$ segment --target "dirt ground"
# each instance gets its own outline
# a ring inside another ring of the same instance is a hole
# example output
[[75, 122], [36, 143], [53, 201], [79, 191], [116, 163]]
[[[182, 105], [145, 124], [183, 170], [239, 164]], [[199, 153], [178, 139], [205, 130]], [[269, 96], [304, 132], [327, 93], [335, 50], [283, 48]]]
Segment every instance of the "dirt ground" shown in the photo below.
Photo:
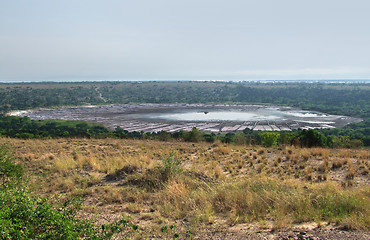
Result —
[[204, 239], [221, 240], [225, 239], [236, 240], [273, 240], [343, 240], [351, 239], [362, 240], [370, 239], [370, 233], [362, 231], [349, 231], [330, 225], [318, 227], [316, 223], [308, 224], [307, 223], [303, 226], [296, 226], [289, 229], [285, 229], [275, 230], [270, 228], [268, 229], [262, 229], [256, 226], [251, 226], [244, 224], [237, 225], [223, 230], [210, 229], [201, 233], [193, 238], [195, 239]]

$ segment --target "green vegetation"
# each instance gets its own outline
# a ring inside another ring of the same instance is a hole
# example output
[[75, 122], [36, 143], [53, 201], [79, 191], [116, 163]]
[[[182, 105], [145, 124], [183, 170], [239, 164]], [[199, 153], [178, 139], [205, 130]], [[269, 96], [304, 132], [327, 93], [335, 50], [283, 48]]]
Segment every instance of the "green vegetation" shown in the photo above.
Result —
[[14, 137], [27, 139], [28, 138], [44, 138], [67, 137], [99, 137], [104, 136], [109, 133], [109, 130], [103, 126], [99, 124], [97, 124], [79, 121], [51, 120], [32, 120], [27, 117], [0, 116], [0, 136]]
[[13, 163], [13, 159], [6, 145], [1, 145], [0, 148], [0, 176], [1, 188], [3, 189], [18, 183], [23, 175], [23, 166], [19, 165]]
[[[330, 146], [334, 146], [335, 148], [336, 144], [331, 140], [336, 136], [340, 136], [347, 137], [351, 140], [347, 144], [341, 145], [344, 147], [348, 147], [355, 146], [358, 144], [362, 145], [361, 144], [361, 143], [362, 142], [364, 146], [370, 146], [370, 118], [368, 118], [363, 121], [359, 123], [350, 124], [350, 125], [344, 128], [328, 129], [324, 129], [319, 131], [322, 133], [327, 137], [328, 137], [328, 145]], [[360, 140], [361, 142], [360, 143], [356, 140]]]
[[277, 144], [277, 140], [279, 139], [280, 135], [278, 132], [272, 132], [266, 131], [261, 134], [262, 142], [263, 146], [267, 147], [276, 146]]
[[298, 138], [301, 145], [301, 146], [310, 147], [323, 147], [327, 146], [327, 139], [324, 135], [317, 131], [312, 129], [308, 130], [303, 130], [303, 131], [299, 133]]
[[61, 239], [109, 239], [116, 233], [120, 231], [124, 228], [130, 227], [127, 222], [123, 220], [119, 222], [101, 226], [97, 226], [88, 220], [82, 220], [76, 217], [77, 212], [80, 208], [82, 202], [70, 200], [60, 203], [60, 207], [57, 209], [50, 204], [48, 198], [41, 198], [33, 195], [29, 192], [26, 181], [23, 174], [23, 166], [13, 163], [14, 160], [6, 145], [0, 145], [0, 176], [1, 180], [0, 191], [0, 239]]
[[192, 142], [198, 142], [202, 140], [203, 138], [203, 134], [195, 127], [193, 127], [191, 131], [187, 132], [182, 132], [181, 134], [185, 141]]
[[43, 107], [47, 107], [71, 105], [96, 104], [100, 104], [104, 102], [103, 100], [99, 98], [94, 87], [88, 84], [60, 84], [56, 83], [50, 84], [41, 84], [36, 83], [32, 84], [0, 84], [0, 112], [6, 112], [11, 110], [28, 109]]
[[162, 177], [161, 178], [163, 179], [162, 182], [166, 182], [174, 177], [178, 174], [182, 172], [181, 161], [182, 160], [174, 156], [174, 152], [173, 152], [166, 158], [162, 159], [162, 164], [156, 167]]

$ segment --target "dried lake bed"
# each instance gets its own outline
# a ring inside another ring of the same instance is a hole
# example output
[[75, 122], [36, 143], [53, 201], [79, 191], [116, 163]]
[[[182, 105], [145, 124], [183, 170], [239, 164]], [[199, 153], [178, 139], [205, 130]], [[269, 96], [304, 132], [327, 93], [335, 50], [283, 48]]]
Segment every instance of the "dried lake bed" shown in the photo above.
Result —
[[253, 130], [288, 131], [297, 129], [326, 128], [331, 128], [342, 127], [350, 123], [362, 121], [361, 119], [344, 116], [333, 115], [312, 111], [308, 111], [290, 107], [255, 105], [210, 104], [117, 104], [115, 105], [83, 106], [75, 107], [66, 107], [55, 109], [44, 109], [13, 112], [9, 115], [27, 116], [33, 119], [51, 119], [74, 120], [80, 120], [100, 123], [111, 129], [115, 129], [118, 126], [130, 132], [136, 131], [141, 132], [158, 132], [162, 131], [173, 132], [183, 130], [188, 131], [195, 127], [203, 131], [216, 133], [241, 131], [247, 128]]

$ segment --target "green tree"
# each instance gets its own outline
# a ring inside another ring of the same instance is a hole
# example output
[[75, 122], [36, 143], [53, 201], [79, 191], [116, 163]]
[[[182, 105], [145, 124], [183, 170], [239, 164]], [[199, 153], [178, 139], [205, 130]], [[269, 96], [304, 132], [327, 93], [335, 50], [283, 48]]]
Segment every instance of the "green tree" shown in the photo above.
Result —
[[350, 143], [350, 138], [347, 136], [334, 136], [332, 139], [332, 143], [333, 147], [349, 147]]
[[278, 132], [266, 131], [264, 131], [261, 135], [262, 140], [262, 144], [266, 147], [276, 146], [277, 144], [277, 140], [279, 139], [280, 135]]
[[194, 126], [190, 132], [188, 132], [184, 133], [185, 137], [184, 135], [184, 140], [190, 142], [198, 142], [202, 140], [203, 139], [203, 135], [202, 135], [201, 131], [200, 131], [195, 127]]
[[237, 145], [241, 145], [246, 144], [247, 140], [246, 135], [241, 132], [237, 132], [239, 133], [235, 133], [232, 137], [232, 142], [236, 144]]
[[163, 131], [162, 131], [158, 133], [158, 139], [161, 141], [169, 141], [171, 138], [171, 134], [167, 132]]
[[310, 130], [304, 130], [300, 133], [298, 137], [300, 142], [301, 146], [308, 147], [326, 147], [327, 145], [327, 138], [321, 133], [316, 130], [312, 129], [308, 129]]

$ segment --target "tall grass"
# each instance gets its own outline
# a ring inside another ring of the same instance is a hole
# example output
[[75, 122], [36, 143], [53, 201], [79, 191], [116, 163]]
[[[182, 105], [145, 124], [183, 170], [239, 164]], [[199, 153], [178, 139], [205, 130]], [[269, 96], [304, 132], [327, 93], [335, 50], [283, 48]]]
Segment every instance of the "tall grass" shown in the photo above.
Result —
[[298, 223], [310, 221], [327, 221], [337, 223], [346, 223], [350, 228], [361, 229], [367, 229], [370, 225], [369, 187], [361, 190], [357, 189], [346, 190], [333, 183], [325, 183], [312, 185], [290, 180], [284, 181], [280, 181], [270, 178], [256, 177], [251, 179], [247, 178], [242, 181], [230, 182], [226, 182], [205, 187], [195, 187], [183, 182], [173, 182], [168, 186], [164, 192], [160, 193], [166, 201], [160, 202], [164, 209], [179, 217], [196, 217], [196, 215], [207, 216], [207, 221], [215, 215], [226, 217], [230, 224], [245, 222], [250, 222], [268, 219], [277, 222], [283, 222], [287, 224], [284, 227], [292, 223]]

